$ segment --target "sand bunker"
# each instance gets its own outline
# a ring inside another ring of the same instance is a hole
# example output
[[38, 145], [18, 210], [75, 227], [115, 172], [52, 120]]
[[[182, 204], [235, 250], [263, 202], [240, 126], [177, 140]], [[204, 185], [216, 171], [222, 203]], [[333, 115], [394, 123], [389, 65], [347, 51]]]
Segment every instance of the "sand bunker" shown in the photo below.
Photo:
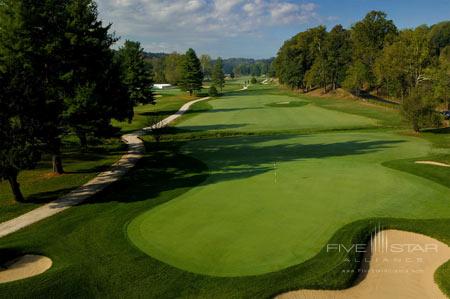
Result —
[[52, 265], [52, 261], [48, 257], [36, 255], [24, 255], [6, 264], [6, 268], [4, 269], [0, 268], [0, 283], [9, 282], [19, 280], [38, 275], [48, 270]]
[[444, 167], [450, 167], [450, 165], [449, 164], [433, 161], [415, 161], [416, 164], [424, 164], [437, 166]]
[[393, 298], [446, 298], [435, 282], [433, 276], [438, 267], [450, 259], [450, 248], [445, 244], [429, 237], [413, 233], [394, 230], [388, 230], [377, 234], [371, 243], [372, 253], [367, 255], [362, 266], [362, 280], [352, 288], [334, 291], [322, 290], [301, 290], [289, 292], [278, 296], [279, 299], [308, 298], [375, 298]]

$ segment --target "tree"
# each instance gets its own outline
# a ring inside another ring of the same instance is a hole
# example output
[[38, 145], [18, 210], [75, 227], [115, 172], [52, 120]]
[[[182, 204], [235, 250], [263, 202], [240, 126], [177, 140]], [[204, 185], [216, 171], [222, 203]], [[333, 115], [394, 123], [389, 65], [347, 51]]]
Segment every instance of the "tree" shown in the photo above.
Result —
[[182, 78], [182, 72], [184, 57], [185, 56], [174, 52], [170, 54], [164, 58], [164, 66], [165, 78], [167, 82], [173, 85], [178, 85]]
[[367, 66], [360, 62], [356, 62], [350, 66], [347, 72], [345, 81], [343, 83], [343, 87], [350, 90], [358, 96], [360, 95], [360, 92], [367, 76]]
[[153, 78], [156, 83], [162, 83], [167, 82], [165, 75], [165, 67], [164, 63], [165, 59], [160, 57], [153, 57], [155, 58], [151, 58], [150, 62], [152, 66], [153, 74]]
[[145, 60], [144, 51], [139, 42], [135, 42], [126, 40], [123, 46], [116, 52], [116, 58], [121, 66], [123, 75], [124, 82], [128, 89], [129, 96], [134, 105], [141, 104], [149, 104], [154, 102], [154, 98], [152, 92], [153, 79], [152, 76], [152, 66]]
[[426, 80], [425, 71], [430, 62], [429, 47], [428, 28], [423, 25], [413, 30], [408, 29], [401, 32], [395, 42], [389, 45], [384, 48], [381, 56], [377, 58], [374, 69], [378, 81], [378, 85], [385, 88], [388, 94], [394, 93], [395, 96], [402, 98], [410, 93], [413, 88], [417, 88], [422, 81]]
[[222, 90], [225, 84], [225, 76], [223, 70], [223, 62], [221, 58], [219, 57], [218, 57], [214, 65], [214, 67], [212, 75], [212, 82], [215, 86], [219, 87], [222, 92]]
[[435, 111], [436, 104], [431, 101], [425, 99], [428, 97], [422, 95], [416, 88], [408, 97], [406, 97], [402, 103], [402, 113], [406, 120], [410, 123], [412, 127], [415, 132], [420, 132], [421, 128], [426, 127], [438, 127], [441, 123], [441, 116]]
[[205, 78], [210, 79], [211, 79], [213, 71], [213, 67], [211, 57], [208, 55], [204, 54], [200, 56], [200, 60], [202, 68], [202, 72], [203, 72]]
[[432, 67], [427, 70], [427, 76], [431, 78], [432, 86], [432, 91], [434, 99], [444, 104], [450, 111], [450, 46], [440, 49], [440, 54], [439, 61], [438, 65]]
[[[92, 0], [72, 0], [67, 7], [67, 24], [64, 35], [67, 39], [67, 44], [65, 48], [65, 60], [67, 71], [64, 77], [65, 89], [63, 120], [68, 129], [78, 136], [82, 147], [87, 147], [87, 135], [103, 136], [108, 134], [112, 117], [119, 120], [131, 119], [133, 115], [133, 103], [130, 98], [130, 94], [134, 96], [134, 100], [147, 100], [143, 98], [150, 96], [145, 92], [139, 93], [135, 90], [127, 91], [126, 87], [130, 85], [135, 78], [128, 74], [123, 77], [120, 71], [120, 65], [114, 61], [114, 55], [110, 48], [117, 39], [109, 32], [111, 25], [104, 26], [98, 19], [97, 7]], [[110, 98], [112, 93], [115, 98]]]
[[[1, 109], [0, 114], [0, 137], [2, 141], [2, 145], [0, 149], [0, 180], [8, 180], [15, 200], [19, 202], [23, 202], [24, 198], [21, 192], [17, 178], [20, 171], [24, 169], [32, 169], [36, 167], [37, 163], [40, 159], [41, 155], [38, 142], [33, 127], [38, 123], [33, 123], [32, 119], [19, 115], [10, 105], [11, 98], [5, 99], [4, 88], [1, 88], [0, 105]], [[17, 103], [14, 103], [17, 109]], [[6, 108], [3, 106], [10, 106]], [[20, 107], [24, 108], [25, 106]]]
[[431, 56], [432, 54], [436, 58], [440, 56], [441, 50], [447, 46], [450, 46], [450, 21], [445, 21], [439, 23], [432, 26], [430, 31], [429, 34], [430, 46]]
[[180, 88], [184, 91], [188, 91], [191, 97], [194, 92], [199, 91], [202, 89], [203, 78], [203, 74], [201, 70], [201, 64], [194, 50], [191, 48], [186, 52], [182, 66], [181, 79], [179, 83]]
[[317, 58], [323, 54], [323, 45], [326, 34], [326, 28], [323, 26], [318, 26], [298, 34], [289, 40], [285, 42], [279, 51], [274, 64], [277, 76], [282, 84], [285, 84], [292, 88], [305, 88], [305, 77], [306, 73], [312, 66]]
[[213, 84], [209, 89], [209, 96], [213, 97], [217, 97], [219, 94], [217, 89]]
[[[64, 133], [61, 115], [64, 108], [64, 97], [65, 91], [64, 76], [68, 71], [65, 64], [66, 54], [64, 50], [66, 45], [65, 28], [67, 17], [67, 1], [63, 0], [31, 1], [22, 1], [3, 0], [0, 6], [1, 14], [0, 20], [1, 48], [3, 58], [16, 65], [18, 70], [25, 71], [21, 76], [8, 76], [9, 80], [15, 80], [13, 85], [23, 89], [22, 91], [16, 90], [17, 94], [23, 91], [25, 99], [33, 98], [37, 103], [31, 111], [35, 113], [34, 118], [38, 119], [36, 134], [46, 145], [47, 151], [52, 155], [54, 172], [63, 173], [60, 154], [61, 150], [61, 137]], [[22, 70], [22, 66], [28, 68]]]
[[17, 178], [21, 170], [34, 168], [40, 159], [40, 146], [39, 139], [42, 125], [40, 117], [42, 109], [46, 102], [45, 77], [41, 77], [43, 68], [41, 62], [39, 49], [36, 44], [44, 39], [34, 40], [33, 28], [27, 25], [35, 22], [32, 11], [35, 3], [26, 4], [16, 0], [2, 2], [0, 6], [0, 136], [1, 143], [0, 150], [0, 180], [7, 180], [10, 185], [15, 201], [24, 201]]
[[340, 25], [336, 25], [327, 35], [325, 39], [324, 45], [325, 67], [325, 71], [328, 77], [328, 82], [332, 85], [332, 89], [335, 90], [337, 86], [341, 86], [345, 78], [348, 67], [351, 60], [351, 47], [350, 32], [346, 30]]
[[376, 79], [373, 72], [376, 59], [379, 57], [384, 46], [391, 43], [397, 34], [397, 29], [392, 20], [386, 19], [386, 13], [379, 11], [371, 11], [366, 15], [364, 19], [356, 23], [352, 26], [351, 35], [353, 51], [353, 59], [354, 63], [359, 63], [364, 65], [366, 71], [363, 78], [364, 84], [369, 90], [375, 86]]

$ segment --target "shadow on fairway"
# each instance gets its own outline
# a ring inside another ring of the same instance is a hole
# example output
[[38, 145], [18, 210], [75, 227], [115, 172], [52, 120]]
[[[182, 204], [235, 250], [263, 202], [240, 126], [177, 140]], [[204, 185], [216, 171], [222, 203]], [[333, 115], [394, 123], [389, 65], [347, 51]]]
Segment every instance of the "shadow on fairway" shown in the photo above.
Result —
[[288, 143], [264, 146], [260, 143], [278, 140], [287, 140], [299, 135], [285, 135], [283, 136], [265, 136], [218, 139], [196, 145], [191, 145], [197, 157], [214, 157], [214, 162], [209, 167], [203, 162], [187, 154], [181, 153], [180, 148], [186, 143], [180, 142], [163, 142], [158, 145], [154, 143], [146, 143], [148, 154], [140, 161], [135, 169], [122, 180], [109, 187], [87, 203], [94, 203], [115, 201], [120, 202], [132, 202], [152, 199], [164, 192], [176, 193], [176, 197], [192, 188], [201, 184], [212, 184], [223, 181], [242, 179], [251, 177], [274, 170], [272, 164], [278, 162], [296, 161], [314, 158], [334, 157], [365, 154], [382, 150], [404, 141], [398, 140], [365, 141], [361, 140], [324, 144], [310, 144]]

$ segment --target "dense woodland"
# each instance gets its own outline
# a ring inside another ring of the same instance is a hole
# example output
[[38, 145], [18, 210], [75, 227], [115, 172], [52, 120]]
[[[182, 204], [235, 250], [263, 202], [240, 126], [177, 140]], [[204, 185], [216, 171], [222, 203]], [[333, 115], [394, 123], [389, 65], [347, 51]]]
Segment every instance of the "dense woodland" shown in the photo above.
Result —
[[323, 25], [299, 33], [285, 42], [279, 51], [274, 63], [276, 74], [280, 82], [292, 88], [307, 91], [321, 87], [326, 92], [342, 86], [358, 96], [365, 94], [373, 94], [377, 96], [394, 98], [402, 102], [405, 115], [413, 124], [414, 128], [417, 132], [421, 126], [439, 125], [439, 114], [433, 112], [439, 107], [450, 109], [450, 21], [436, 24], [430, 27], [423, 25], [416, 28], [400, 30], [396, 27], [393, 21], [388, 19], [385, 13], [377, 11], [371, 11], [363, 19], [347, 29], [338, 24], [328, 32]]

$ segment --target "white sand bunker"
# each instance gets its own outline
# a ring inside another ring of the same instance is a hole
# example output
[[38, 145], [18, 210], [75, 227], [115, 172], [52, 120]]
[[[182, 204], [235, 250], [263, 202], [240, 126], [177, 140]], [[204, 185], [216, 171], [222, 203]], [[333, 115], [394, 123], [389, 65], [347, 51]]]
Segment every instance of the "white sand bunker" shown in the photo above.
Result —
[[352, 288], [334, 291], [328, 290], [302, 290], [289, 292], [276, 297], [281, 299], [306, 298], [377, 298], [393, 298], [446, 298], [435, 282], [433, 276], [438, 267], [450, 259], [450, 248], [445, 244], [429, 237], [413, 233], [394, 230], [388, 230], [377, 234], [371, 243], [372, 253], [368, 253], [363, 264], [362, 271], [366, 276], [362, 275], [359, 283]]
[[17, 258], [6, 264], [6, 268], [4, 269], [0, 268], [0, 283], [4, 283], [19, 280], [38, 275], [48, 270], [52, 265], [52, 261], [48, 257], [37, 255], [24, 255], [24, 256]]
[[424, 164], [437, 166], [444, 167], [450, 167], [450, 165], [449, 164], [433, 161], [415, 161], [416, 164]]

